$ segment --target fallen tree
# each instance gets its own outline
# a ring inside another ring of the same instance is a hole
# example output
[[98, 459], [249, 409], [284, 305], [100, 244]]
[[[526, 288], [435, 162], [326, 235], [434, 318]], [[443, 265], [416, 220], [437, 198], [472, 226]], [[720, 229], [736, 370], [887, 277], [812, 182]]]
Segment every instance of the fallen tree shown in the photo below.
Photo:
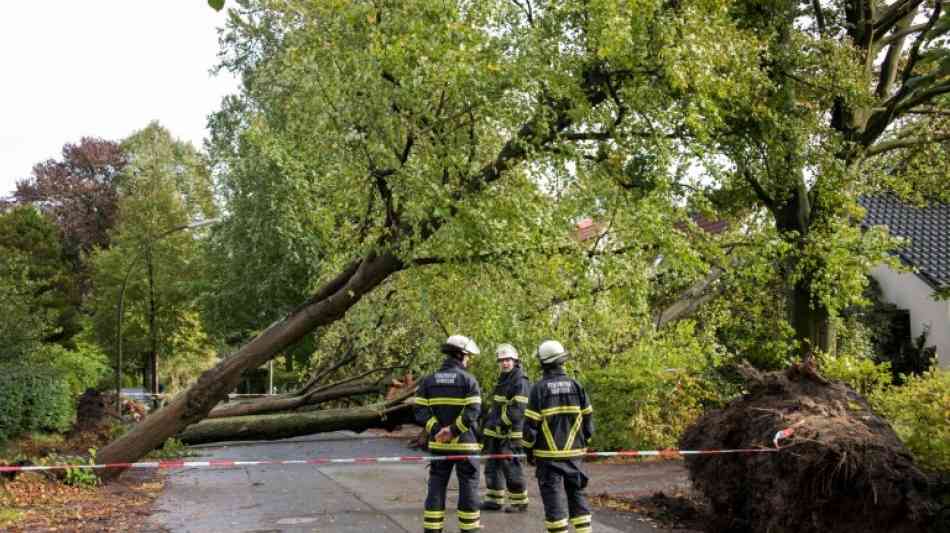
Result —
[[372, 381], [361, 381], [369, 375], [378, 372], [393, 370], [402, 366], [374, 369], [345, 380], [320, 387], [312, 386], [307, 387], [292, 395], [225, 404], [217, 407], [210, 412], [207, 418], [219, 418], [256, 415], [294, 410], [306, 406], [315, 406], [328, 401], [359, 395], [384, 392], [388, 389], [391, 378]]
[[372, 428], [392, 429], [400, 425], [414, 422], [412, 403], [403, 398], [371, 405], [351, 408], [322, 410], [304, 412], [208, 419], [187, 428], [178, 438], [188, 445], [213, 442], [255, 440], [263, 439], [270, 440], [319, 433], [343, 430], [359, 432]]
[[[352, 176], [353, 196], [357, 196], [357, 187], [366, 187], [374, 203], [378, 201], [382, 217], [367, 218], [366, 224], [373, 227], [373, 237], [359, 241], [361, 252], [299, 307], [269, 327], [236, 352], [205, 373], [180, 396], [97, 453], [99, 461], [111, 463], [133, 462], [203, 418], [238, 385], [243, 370], [259, 367], [316, 329], [341, 319], [349, 309], [395, 273], [415, 263], [407, 250], [430, 239], [458, 213], [460, 204], [483, 193], [515, 167], [540, 152], [550, 152], [574, 140], [563, 135], [583, 121], [586, 128], [618, 124], [627, 113], [614, 108], [601, 116], [591, 111], [610, 99], [635, 73], [629, 70], [609, 71], [603, 63], [594, 59], [579, 66], [576, 75], [563, 77], [573, 90], [553, 93], [561, 96], [541, 95], [529, 112], [505, 129], [489, 113], [483, 119], [489, 130], [512, 132], [506, 140], [484, 135], [485, 145], [477, 148], [470, 143], [483, 139], [483, 135], [416, 135], [433, 129], [433, 123], [449, 123], [455, 115], [468, 116], [473, 112], [466, 94], [447, 99], [441, 79], [433, 79], [421, 94], [436, 95], [435, 117], [421, 113], [409, 127], [399, 126], [400, 147], [398, 157], [378, 163], [371, 157], [358, 176]], [[431, 151], [436, 172], [423, 174], [444, 190], [441, 196], [450, 203], [444, 208], [430, 209], [436, 204], [408, 213], [389, 180], [401, 181], [402, 173], [422, 172], [416, 158], [425, 158]], [[407, 89], [391, 73], [380, 71], [378, 97], [387, 100]], [[444, 153], [492, 154], [474, 159], [463, 169], [450, 171], [439, 157]], [[334, 6], [327, 17], [313, 15], [322, 24], [347, 24]], [[419, 37], [432, 36], [437, 28], [449, 37], [461, 34], [445, 24], [432, 27]], [[351, 124], [343, 124], [337, 132], [321, 132], [321, 137], [352, 136]], [[491, 92], [480, 86], [471, 89], [480, 95], [491, 94], [500, 99], [509, 97], [513, 90]], [[388, 131], [389, 123], [364, 125], [367, 132]], [[344, 74], [337, 82], [365, 85], [362, 81]], [[316, 47], [320, 60], [335, 60], [338, 53], [328, 54]], [[437, 150], [420, 151], [431, 143], [446, 143]], [[348, 50], [353, 54], [366, 53], [366, 47], [360, 46]], [[478, 61], [503, 63], [505, 59], [485, 57]], [[380, 120], [401, 119], [397, 113], [381, 116]], [[506, 109], [504, 102], [481, 109]], [[475, 86], [460, 82], [455, 89]], [[106, 477], [118, 474], [112, 470], [102, 473]], [[488, 71], [487, 67], [477, 67], [472, 72]], [[524, 88], [534, 94], [533, 87]]]
[[749, 393], [721, 409], [706, 413], [687, 430], [680, 442], [682, 449], [719, 449], [768, 447], [777, 431], [792, 427], [795, 431], [780, 453], [695, 456], [686, 459], [691, 479], [711, 503], [707, 532], [788, 532], [907, 533], [924, 531], [935, 522], [939, 509], [930, 480], [915, 464], [911, 456], [888, 423], [873, 412], [865, 399], [844, 384], [825, 381], [807, 361], [784, 372], [762, 374], [748, 367], [741, 369], [748, 380]]

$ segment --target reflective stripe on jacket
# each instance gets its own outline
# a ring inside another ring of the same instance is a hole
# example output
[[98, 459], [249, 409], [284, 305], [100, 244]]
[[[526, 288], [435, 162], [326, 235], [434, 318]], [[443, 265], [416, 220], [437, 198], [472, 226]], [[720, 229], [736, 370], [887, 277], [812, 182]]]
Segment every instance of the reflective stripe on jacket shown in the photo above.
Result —
[[510, 372], [501, 374], [493, 392], [491, 400], [491, 407], [485, 422], [484, 435], [501, 439], [511, 439], [517, 442], [523, 438], [522, 431], [525, 410], [527, 406], [530, 384], [520, 366], [515, 366]]
[[[415, 416], [417, 423], [426, 427], [428, 435], [428, 445], [430, 450], [435, 452], [464, 453], [476, 453], [481, 449], [475, 437], [475, 430], [481, 407], [481, 394], [477, 380], [462, 367], [461, 362], [453, 357], [447, 357], [439, 371], [423, 379], [417, 390], [415, 398]], [[443, 443], [435, 441], [435, 436], [443, 427], [450, 427], [453, 437], [450, 442]]]
[[564, 459], [582, 456], [586, 451], [587, 443], [593, 434], [592, 408], [583, 387], [564, 373], [563, 369], [557, 368], [545, 372], [544, 378], [531, 388], [528, 405], [525, 415], [522, 446], [533, 449], [535, 457], [545, 459]]

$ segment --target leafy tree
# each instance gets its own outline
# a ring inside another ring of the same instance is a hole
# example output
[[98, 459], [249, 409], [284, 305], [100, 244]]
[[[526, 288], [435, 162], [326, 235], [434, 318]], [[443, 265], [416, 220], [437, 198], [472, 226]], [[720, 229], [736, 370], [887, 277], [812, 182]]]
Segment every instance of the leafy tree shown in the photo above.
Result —
[[85, 137], [77, 144], [67, 144], [63, 147], [61, 160], [50, 160], [36, 165], [30, 178], [18, 182], [14, 195], [15, 202], [34, 205], [50, 215], [62, 232], [66, 253], [77, 272], [82, 270], [82, 255], [90, 253], [95, 247], [107, 247], [109, 243], [109, 231], [115, 224], [117, 210], [119, 177], [128, 162], [120, 146], [114, 142], [96, 138]]
[[0, 252], [0, 359], [5, 362], [16, 361], [38, 347], [43, 339], [54, 332], [53, 317], [42, 308], [36, 305], [35, 294], [39, 289], [37, 281], [31, 279], [28, 257], [20, 251], [7, 249]]
[[[215, 163], [226, 192], [244, 197], [225, 224], [247, 225], [239, 235], [267, 229], [256, 241], [288, 235], [318, 243], [319, 254], [297, 262], [310, 261], [308, 299], [202, 378], [181, 401], [175, 402], [102, 452], [104, 461], [135, 457], [208, 412], [235, 385], [242, 369], [257, 367], [319, 326], [331, 324], [396, 272], [420, 266], [429, 258], [476, 258], [480, 254], [518, 255], [527, 248], [550, 260], [550, 280], [559, 283], [559, 268], [584, 284], [583, 261], [565, 261], [563, 268], [554, 257], [579, 217], [618, 215], [617, 227], [634, 242], [642, 228], [666, 228], [675, 221], [662, 201], [655, 209], [632, 209], [651, 192], [667, 198], [679, 193], [686, 168], [664, 174], [676, 151], [656, 127], [668, 122], [669, 98], [660, 90], [671, 69], [693, 71], [708, 59], [694, 43], [680, 43], [680, 35], [701, 30], [722, 42], [736, 33], [722, 7], [710, 17], [705, 5], [648, 3], [638, 7], [574, 1], [536, 6], [509, 2], [403, 2], [385, 5], [325, 1], [291, 5], [241, 1], [223, 41], [228, 55], [224, 65], [243, 76], [243, 90], [214, 120]], [[632, 174], [650, 186], [623, 190], [606, 162], [622, 162], [634, 155], [645, 162]], [[254, 168], [263, 168], [261, 188], [253, 187]], [[233, 251], [236, 256], [254, 251], [244, 246]], [[652, 162], [643, 157], [659, 146]]]
[[950, 50], [946, 47], [950, 18], [941, 2], [844, 0], [832, 2], [768, 1], [749, 0], [732, 3], [724, 14], [733, 21], [739, 40], [728, 40], [730, 56], [753, 55], [755, 68], [740, 71], [720, 69], [715, 62], [669, 86], [679, 95], [677, 107], [683, 115], [683, 125], [702, 146], [699, 153], [711, 182], [709, 199], [721, 208], [747, 210], [754, 206], [765, 210], [786, 250], [778, 264], [786, 288], [790, 319], [802, 355], [817, 350], [834, 351], [838, 312], [860, 300], [869, 267], [882, 260], [892, 244], [881, 230], [863, 232], [856, 227], [863, 214], [856, 201], [860, 195], [892, 190], [916, 200], [946, 193], [948, 92], [950, 88]]
[[[884, 115], [886, 124], [863, 148], [829, 121], [837, 104], [876, 111], [869, 97], [870, 50], [857, 60], [848, 23], [815, 32], [793, 3], [661, 2], [425, 2], [374, 3], [325, 1], [283, 3], [238, 1], [222, 40], [226, 67], [242, 77], [242, 88], [213, 119], [212, 158], [229, 211], [215, 242], [217, 271], [238, 283], [227, 298], [238, 303], [256, 275], [280, 318], [257, 306], [233, 321], [215, 318], [221, 330], [263, 331], [199, 380], [188, 393], [102, 452], [104, 461], [133, 459], [202, 416], [236, 384], [242, 370], [257, 367], [317, 329], [326, 337], [352, 309], [354, 324], [373, 322], [363, 304], [388, 305], [376, 288], [390, 286], [407, 310], [426, 290], [446, 329], [475, 330], [526, 346], [551, 334], [579, 344], [600, 364], [653, 334], [655, 307], [706, 274], [712, 264], [729, 269], [724, 250], [676, 228], [688, 223], [687, 209], [718, 207], [761, 233], [762, 208], [773, 230], [762, 239], [776, 256], [757, 262], [757, 268], [779, 267], [802, 350], [819, 346], [814, 331], [860, 294], [865, 269], [884, 255], [890, 243], [882, 232], [861, 233], [854, 225], [853, 195], [883, 174], [868, 172], [867, 155], [886, 156], [890, 170], [899, 170], [903, 150], [925, 145], [900, 142], [891, 150], [880, 144], [897, 134], [902, 103]], [[582, 246], [567, 237], [582, 217], [593, 217], [609, 225], [611, 235]], [[928, 74], [917, 55], [939, 46], [935, 17], [905, 64], [911, 74]], [[878, 45], [899, 41], [882, 11]], [[252, 277], [227, 272], [228, 260], [249, 268]], [[942, 94], [939, 75], [920, 96]], [[422, 308], [411, 325], [432, 328]], [[910, 92], [929, 82], [900, 82]], [[715, 342], [693, 349], [715, 353]], [[297, 290], [309, 296], [294, 304]], [[898, 100], [916, 102], [906, 91]]]
[[64, 255], [59, 229], [34, 207], [19, 205], [0, 215], [0, 253], [18, 255], [26, 261], [28, 284], [30, 288], [31, 306], [35, 312], [50, 315], [55, 326], [43, 340], [60, 343], [71, 347], [71, 339], [81, 330], [79, 309], [81, 302], [77, 279]]
[[[145, 366], [149, 390], [158, 391], [160, 353], [172, 359], [198, 357], [207, 360], [208, 341], [192, 317], [198, 296], [195, 291], [203, 264], [196, 236], [184, 230], [214, 214], [209, 177], [204, 159], [192, 146], [173, 139], [169, 132], [155, 122], [123, 141], [122, 146], [130, 161], [123, 172], [117, 229], [110, 235], [112, 246], [94, 253], [97, 292], [95, 322], [99, 344], [109, 347], [115, 357], [118, 337]], [[199, 346], [204, 348], [174, 352], [171, 347]], [[115, 330], [119, 319], [122, 325], [121, 331]]]

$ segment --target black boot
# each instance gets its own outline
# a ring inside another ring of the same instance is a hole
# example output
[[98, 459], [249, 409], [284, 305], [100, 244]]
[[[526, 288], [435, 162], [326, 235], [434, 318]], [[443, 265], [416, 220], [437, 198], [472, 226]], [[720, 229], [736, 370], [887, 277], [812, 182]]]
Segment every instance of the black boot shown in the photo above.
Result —
[[507, 506], [504, 510], [505, 513], [523, 513], [527, 511], [527, 504], [512, 504]]
[[495, 502], [491, 501], [485, 501], [481, 504], [480, 509], [484, 511], [498, 511], [502, 509], [501, 505]]

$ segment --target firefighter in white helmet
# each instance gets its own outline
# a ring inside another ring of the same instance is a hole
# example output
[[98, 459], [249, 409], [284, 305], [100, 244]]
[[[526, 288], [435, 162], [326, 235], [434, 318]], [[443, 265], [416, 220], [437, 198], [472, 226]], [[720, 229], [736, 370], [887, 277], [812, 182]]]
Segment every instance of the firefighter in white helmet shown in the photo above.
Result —
[[539, 345], [536, 355], [542, 367], [543, 378], [531, 388], [523, 431], [523, 444], [530, 463], [536, 464], [536, 475], [545, 513], [545, 527], [549, 533], [563, 533], [572, 525], [577, 533], [590, 533], [592, 516], [585, 492], [588, 478], [581, 468], [581, 460], [586, 451], [587, 443], [593, 433], [592, 408], [583, 387], [564, 373], [563, 365], [569, 354], [560, 342], [548, 339]]
[[[434, 455], [478, 455], [480, 448], [475, 433], [481, 405], [481, 391], [475, 378], [465, 370], [471, 357], [478, 355], [480, 351], [474, 340], [461, 335], [452, 335], [443, 343], [441, 350], [446, 356], [440, 369], [422, 380], [417, 390], [415, 400], [415, 417], [417, 422], [425, 427], [428, 433], [428, 447]], [[475, 460], [445, 460], [432, 462], [429, 469], [428, 492], [425, 502], [423, 525], [425, 533], [441, 533], [444, 527], [446, 493], [452, 471], [455, 467], [459, 488], [457, 511], [460, 529], [466, 533], [480, 531], [479, 471]]]
[[[483, 431], [483, 454], [504, 454], [521, 455], [522, 428], [530, 384], [521, 367], [518, 353], [514, 346], [506, 343], [498, 346], [496, 350], [496, 356], [499, 366], [500, 374], [493, 392], [491, 407], [486, 418]], [[515, 457], [503, 459], [487, 459], [485, 472], [487, 491], [481, 510], [500, 511], [507, 497], [508, 506], [504, 508], [505, 512], [523, 512], [527, 510], [528, 498], [525, 484], [521, 459]]]

